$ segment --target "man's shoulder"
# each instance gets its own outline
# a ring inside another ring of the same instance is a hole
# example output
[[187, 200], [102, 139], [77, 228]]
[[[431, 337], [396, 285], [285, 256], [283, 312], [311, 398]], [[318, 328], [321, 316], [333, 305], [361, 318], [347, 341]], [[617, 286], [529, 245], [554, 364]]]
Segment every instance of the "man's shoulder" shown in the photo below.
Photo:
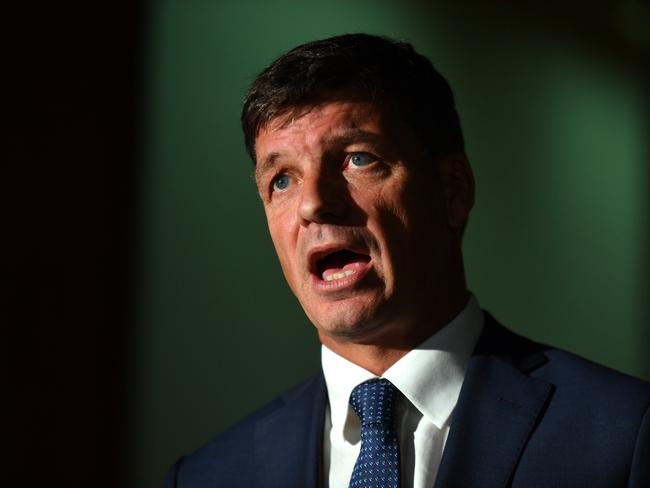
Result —
[[508, 358], [524, 373], [547, 380], [556, 386], [571, 387], [580, 387], [595, 383], [601, 389], [628, 389], [632, 391], [647, 392], [650, 388], [650, 383], [613, 369], [558, 347], [547, 345], [522, 336], [500, 324], [486, 311], [486, 326], [474, 355], [491, 354]]
[[294, 409], [300, 409], [303, 403], [309, 404], [313, 397], [319, 393], [324, 380], [321, 372], [295, 385], [285, 392], [255, 410], [236, 423], [214, 437], [206, 444], [195, 451], [191, 456], [199, 456], [219, 450], [225, 449], [230, 451], [238, 444], [242, 442], [247, 443], [252, 441], [254, 430], [256, 426], [287, 408]]
[[564, 349], [537, 342], [519, 335], [504, 327], [487, 313], [487, 344], [479, 345], [486, 350], [490, 350], [507, 357], [524, 373], [549, 383], [557, 390], [575, 391], [581, 394], [596, 393], [615, 397], [624, 394], [626, 399], [636, 396], [641, 400], [650, 400], [650, 383], [603, 365]]
[[603, 432], [613, 431], [622, 436], [628, 428], [630, 436], [635, 435], [650, 407], [650, 383], [643, 380], [615, 370], [570, 352], [556, 348], [547, 348], [545, 354], [549, 360], [530, 376], [549, 382], [553, 389], [553, 401], [548, 411], [564, 412], [567, 427], [570, 421], [574, 429], [581, 425], [590, 425], [597, 426]]
[[629, 389], [631, 391], [649, 391], [650, 383], [641, 379], [619, 371], [563, 349], [554, 347], [546, 347], [545, 354], [549, 360], [541, 369], [540, 373], [553, 380], [555, 384], [566, 386], [574, 386], [595, 383], [600, 389], [611, 390]]
[[[496, 362], [505, 362], [511, 370], [517, 371], [512, 376], [502, 376], [514, 381], [494, 381], [492, 385], [506, 388], [517, 384], [521, 391], [529, 387], [546, 400], [541, 404], [542, 412], [538, 418], [537, 430], [555, 440], [565, 438], [568, 445], [583, 440], [585, 445], [593, 446], [605, 442], [609, 445], [627, 446], [631, 453], [640, 431], [650, 415], [650, 383], [600, 364], [563, 349], [539, 343], [520, 336], [503, 327], [492, 319], [488, 318], [487, 342], [483, 344], [483, 354], [489, 355], [495, 350]], [[495, 361], [479, 361], [478, 368], [493, 365]], [[621, 447], [619, 453], [625, 450]]]
[[[256, 472], [255, 454], [261, 441], [262, 443], [266, 427], [284, 429], [288, 438], [292, 436], [292, 430], [306, 429], [306, 421], [300, 422], [301, 416], [307, 418], [319, 409], [313, 406], [323, 403], [325, 387], [321, 371], [307, 380], [296, 385], [283, 394], [275, 398], [214, 437], [193, 452], [179, 459], [167, 474], [166, 487], [195, 487], [210, 486], [218, 480], [221, 486], [244, 486], [246, 476], [254, 476]], [[289, 419], [296, 419], [295, 424]], [[250, 487], [255, 484], [251, 480]]]

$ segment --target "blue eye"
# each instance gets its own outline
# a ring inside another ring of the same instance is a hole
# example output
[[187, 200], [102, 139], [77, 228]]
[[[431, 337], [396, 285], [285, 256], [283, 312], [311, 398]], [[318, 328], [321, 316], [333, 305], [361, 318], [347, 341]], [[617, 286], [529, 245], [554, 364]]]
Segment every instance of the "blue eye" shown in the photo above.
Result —
[[351, 164], [357, 167], [361, 167], [366, 166], [370, 164], [376, 160], [376, 158], [368, 153], [360, 152], [352, 153], [351, 152], [350, 161]]
[[283, 175], [279, 175], [274, 181], [273, 184], [273, 188], [276, 190], [282, 191], [286, 189], [289, 185], [290, 183], [290, 179], [288, 175], [284, 174], [281, 174]]

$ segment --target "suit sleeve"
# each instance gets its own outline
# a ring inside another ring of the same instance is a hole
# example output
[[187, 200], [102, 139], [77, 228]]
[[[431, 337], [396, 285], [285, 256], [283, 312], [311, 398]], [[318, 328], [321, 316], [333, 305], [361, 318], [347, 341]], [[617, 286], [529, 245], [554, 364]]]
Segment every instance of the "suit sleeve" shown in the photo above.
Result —
[[650, 487], [650, 406], [646, 411], [642, 421], [637, 437], [632, 463], [628, 487], [635, 488]]
[[167, 473], [165, 480], [164, 488], [177, 488], [178, 486], [177, 482], [179, 469], [182, 463], [183, 463], [184, 457], [181, 457], [173, 464]]

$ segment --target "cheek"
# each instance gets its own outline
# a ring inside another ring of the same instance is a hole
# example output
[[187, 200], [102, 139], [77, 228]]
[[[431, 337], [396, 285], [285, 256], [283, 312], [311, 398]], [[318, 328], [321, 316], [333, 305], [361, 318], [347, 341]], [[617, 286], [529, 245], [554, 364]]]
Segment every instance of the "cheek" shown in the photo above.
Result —
[[409, 191], [407, 186], [402, 180], [389, 185], [384, 186], [373, 198], [374, 204], [374, 218], [378, 223], [379, 230], [388, 237], [397, 238], [404, 237], [404, 232], [408, 231], [414, 208], [409, 199]]
[[287, 234], [280, 226], [276, 226], [270, 229], [271, 237], [277, 254], [283, 267], [284, 267], [287, 262], [290, 255], [290, 246], [288, 241]]
[[267, 221], [270, 234], [277, 255], [284, 274], [287, 280], [290, 281], [292, 272], [290, 271], [296, 267], [297, 255], [295, 232], [292, 231], [291, 221], [280, 213], [273, 213], [267, 212]]
[[380, 243], [381, 248], [383, 272], [388, 276], [403, 273], [417, 275], [435, 253], [435, 249], [444, 237], [445, 232], [443, 202], [435, 187], [424, 182], [414, 181], [402, 181], [395, 185], [386, 188], [379, 193], [369, 214], [370, 229]]
[[403, 192], [395, 191], [394, 187], [389, 191], [385, 190], [376, 194], [365, 208], [367, 215], [367, 227], [375, 240], [378, 247], [378, 271], [388, 286], [394, 280], [396, 271], [404, 267], [403, 262], [409, 258], [410, 226], [411, 213], [405, 204]]
[[432, 167], [426, 171], [422, 171], [415, 177], [409, 178], [402, 189], [400, 206], [403, 218], [409, 230], [413, 233], [420, 234], [424, 237], [429, 234], [438, 232], [445, 224], [445, 200], [439, 177]]
[[287, 242], [280, 237], [278, 238], [273, 237], [273, 241], [277, 257], [284, 277], [289, 287], [295, 294], [297, 290], [296, 286], [299, 281], [297, 273], [297, 264], [295, 254], [291, 252], [291, 249]]

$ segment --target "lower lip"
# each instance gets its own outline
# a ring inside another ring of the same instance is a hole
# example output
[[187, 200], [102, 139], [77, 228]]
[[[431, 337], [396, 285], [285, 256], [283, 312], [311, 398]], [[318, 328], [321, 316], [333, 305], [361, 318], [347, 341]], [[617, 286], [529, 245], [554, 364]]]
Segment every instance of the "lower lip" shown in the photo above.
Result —
[[371, 268], [372, 260], [358, 267], [353, 274], [329, 281], [324, 280], [313, 274], [311, 275], [312, 283], [315, 289], [320, 292], [337, 292], [348, 288], [352, 288], [360, 282], [367, 274]]

